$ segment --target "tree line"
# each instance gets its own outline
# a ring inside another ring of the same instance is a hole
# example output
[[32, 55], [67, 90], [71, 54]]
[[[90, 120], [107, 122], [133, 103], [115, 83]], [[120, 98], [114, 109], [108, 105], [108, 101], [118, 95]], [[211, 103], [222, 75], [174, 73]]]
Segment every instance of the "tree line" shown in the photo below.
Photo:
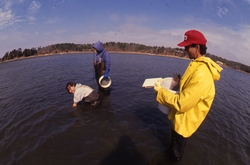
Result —
[[[92, 52], [92, 44], [85, 44], [63, 43], [59, 43], [61, 44], [47, 45], [49, 46], [28, 49], [24, 49], [24, 51], [20, 48], [16, 50], [16, 49], [13, 50], [5, 53], [1, 60], [2, 62], [5, 61], [17, 58], [24, 57], [34, 56], [48, 54], [58, 54], [63, 53], [80, 52], [78, 53], [85, 52]], [[105, 42], [107, 43], [102, 43], [103, 48], [108, 51], [121, 52], [133, 52], [140, 53], [155, 54], [167, 56], [174, 56], [184, 58], [188, 58], [188, 56], [187, 52], [185, 52], [183, 48], [175, 48], [160, 46], [147, 46], [142, 44], [132, 43], [110, 42]], [[250, 73], [250, 66], [245, 65], [237, 62], [228, 60], [224, 58], [208, 53], [207, 52], [206, 56], [209, 57], [220, 65], [226, 67], [233, 69], [238, 70], [245, 72]]]
[[15, 49], [9, 52], [6, 52], [4, 56], [3, 56], [1, 60], [3, 61], [10, 60], [15, 58], [26, 57], [30, 56], [37, 55], [37, 51], [36, 48], [28, 49], [24, 49], [24, 50], [23, 52], [21, 48], [17, 49], [17, 50]]

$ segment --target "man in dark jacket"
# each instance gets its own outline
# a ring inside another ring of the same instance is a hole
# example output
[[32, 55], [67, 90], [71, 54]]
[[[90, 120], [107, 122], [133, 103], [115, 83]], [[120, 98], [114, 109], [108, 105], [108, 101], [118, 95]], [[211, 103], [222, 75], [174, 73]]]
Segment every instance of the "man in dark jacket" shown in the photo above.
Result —
[[102, 75], [104, 78], [108, 78], [110, 76], [108, 76], [110, 69], [111, 64], [110, 61], [110, 56], [108, 52], [103, 48], [101, 42], [99, 41], [92, 45], [92, 46], [94, 50], [95, 50], [97, 54], [96, 53], [96, 58], [94, 64], [95, 72], [95, 76], [99, 89], [100, 90], [104, 92], [104, 94], [109, 94], [110, 92], [110, 91], [109, 87], [105, 88], [104, 88], [99, 84], [99, 80]]

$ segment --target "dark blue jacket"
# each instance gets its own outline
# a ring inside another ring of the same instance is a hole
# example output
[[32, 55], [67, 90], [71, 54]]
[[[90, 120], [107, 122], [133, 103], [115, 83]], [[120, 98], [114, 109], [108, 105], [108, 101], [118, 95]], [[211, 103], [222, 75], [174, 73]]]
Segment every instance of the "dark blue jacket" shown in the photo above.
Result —
[[[99, 61], [100, 63], [100, 59], [102, 55], [105, 50], [102, 46], [101, 42], [99, 41], [97, 42], [91, 46], [97, 49], [96, 60], [98, 63]], [[103, 56], [102, 59], [101, 63], [102, 62], [105, 62], [106, 66], [106, 70], [108, 68], [109, 70], [111, 65], [110, 60], [110, 56], [108, 52], [106, 51]]]

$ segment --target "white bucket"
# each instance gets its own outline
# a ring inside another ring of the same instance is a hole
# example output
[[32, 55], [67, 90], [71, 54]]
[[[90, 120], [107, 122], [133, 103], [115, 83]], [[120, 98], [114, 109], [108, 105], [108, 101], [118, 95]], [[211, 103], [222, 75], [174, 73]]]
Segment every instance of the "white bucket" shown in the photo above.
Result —
[[99, 82], [100, 86], [104, 88], [108, 88], [111, 84], [111, 78], [110, 77], [106, 78], [105, 79], [102, 75], [99, 79]]
[[[166, 77], [168, 78], [164, 78], [160, 83], [161, 86], [171, 92], [176, 94], [177, 93], [179, 92], [177, 91], [175, 91], [170, 89], [173, 78], [171, 77]], [[169, 114], [171, 110], [167, 107], [159, 103], [158, 102], [158, 107], [161, 112], [163, 112], [163, 113], [168, 115]]]

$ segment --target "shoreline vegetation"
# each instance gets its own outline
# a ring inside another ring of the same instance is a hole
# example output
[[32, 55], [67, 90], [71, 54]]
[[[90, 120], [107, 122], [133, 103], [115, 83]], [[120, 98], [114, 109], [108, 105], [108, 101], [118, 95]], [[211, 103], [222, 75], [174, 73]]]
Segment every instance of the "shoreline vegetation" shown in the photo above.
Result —
[[[10, 62], [12, 61], [24, 59], [44, 56], [53, 55], [67, 54], [80, 53], [93, 53], [91, 45], [93, 44], [84, 44], [64, 43], [50, 45], [48, 46], [29, 49], [25, 49], [23, 52], [21, 48], [15, 49], [6, 53], [0, 61], [0, 63]], [[182, 48], [177, 48], [152, 46], [148, 46], [134, 43], [107, 42], [102, 44], [104, 49], [112, 53], [121, 53], [138, 54], [153, 55], [185, 59], [189, 60], [188, 55]], [[250, 66], [245, 65], [237, 62], [232, 61], [207, 53], [206, 56], [210, 58], [214, 61], [220, 66], [232, 69], [249, 74], [250, 74]]]

